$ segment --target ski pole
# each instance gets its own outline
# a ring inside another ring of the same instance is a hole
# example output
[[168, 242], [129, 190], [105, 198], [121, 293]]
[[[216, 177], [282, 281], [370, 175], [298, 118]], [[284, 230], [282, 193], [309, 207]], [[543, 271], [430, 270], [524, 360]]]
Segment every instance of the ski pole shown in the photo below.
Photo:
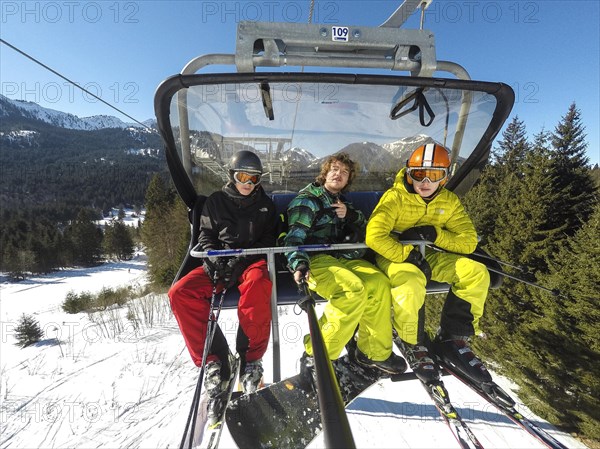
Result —
[[[514, 280], [537, 288], [550, 293], [557, 298], [559, 296], [564, 297], [558, 289], [551, 289], [507, 273], [501, 270], [496, 269], [487, 265], [486, 266], [488, 270]], [[428, 247], [439, 252], [444, 252], [446, 253], [460, 255], [466, 257], [470, 257], [470, 254], [462, 254], [449, 251], [430, 244], [427, 244]], [[488, 256], [487, 259], [499, 262], [501, 262]], [[479, 257], [484, 255], [480, 253], [474, 254]]]
[[497, 270], [493, 268], [488, 266], [487, 268], [488, 270], [499, 274], [506, 277], [525, 284], [542, 290], [550, 293], [556, 297], [561, 296], [559, 297], [564, 297], [558, 289], [551, 289], [540, 285], [512, 275], [506, 273], [501, 270]]
[[[524, 272], [529, 272], [526, 268], [508, 263], [493, 257], [481, 250], [477, 247], [473, 254], [481, 258], [489, 260], [495, 262], [500, 265], [502, 265]], [[425, 241], [415, 240], [415, 242], [424, 243], [433, 249], [442, 249], [435, 246], [431, 243], [426, 243]], [[402, 240], [402, 233], [397, 231], [390, 232], [393, 234], [401, 240]], [[460, 254], [449, 251], [443, 250], [443, 251], [454, 254]], [[411, 242], [414, 240], [408, 240]]]
[[[213, 290], [211, 300], [211, 304], [209, 312], [209, 317], [207, 329], [207, 336], [204, 348], [202, 362], [202, 371], [200, 377], [202, 380], [202, 384], [204, 384], [206, 375], [206, 369], [205, 369], [209, 351], [212, 344], [217, 327], [218, 320], [227, 289], [225, 288], [221, 291], [219, 302], [216, 313], [214, 312], [215, 308], [214, 305], [216, 294], [216, 280], [213, 285]], [[193, 445], [193, 436], [195, 432], [198, 410], [198, 406], [194, 407], [194, 412], [189, 441], [189, 449], [191, 449]], [[199, 403], [200, 397], [200, 392], [199, 390], [197, 402]]]
[[524, 272], [530, 271], [523, 267], [511, 264], [495, 258], [489, 255], [482, 251], [478, 252], [477, 248], [474, 253], [476, 255], [479, 257], [490, 260], [499, 264], [502, 265]]
[[204, 349], [201, 364], [201, 370], [195, 391], [189, 415], [186, 424], [182, 440], [180, 445], [180, 449], [184, 449], [185, 445], [185, 440], [189, 431], [189, 439], [188, 446], [190, 449], [193, 445], [194, 430], [196, 425], [202, 386], [204, 382], [205, 373], [205, 366], [209, 350], [217, 327], [217, 323], [225, 296], [226, 288], [221, 293], [216, 315], [214, 315], [216, 294], [216, 281], [213, 285], [213, 289], [210, 303], [209, 316]]
[[185, 449], [185, 441], [189, 432], [189, 443], [188, 447], [192, 448], [193, 440], [193, 430], [195, 426], [197, 418], [197, 410], [200, 399], [201, 389], [203, 382], [206, 361], [208, 349], [208, 342], [210, 330], [210, 321], [213, 311], [216, 294], [216, 282], [213, 287], [210, 304], [209, 318], [209, 322], [206, 333], [205, 342], [201, 364], [201, 370], [196, 387], [190, 410], [184, 431], [182, 440], [180, 444], [180, 449]]

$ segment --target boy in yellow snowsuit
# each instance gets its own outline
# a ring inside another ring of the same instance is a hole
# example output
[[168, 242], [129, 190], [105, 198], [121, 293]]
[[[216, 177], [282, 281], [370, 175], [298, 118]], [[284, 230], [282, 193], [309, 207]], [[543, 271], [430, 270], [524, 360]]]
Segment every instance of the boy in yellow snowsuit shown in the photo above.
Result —
[[[485, 367], [468, 346], [468, 338], [479, 332], [479, 320], [482, 315], [491, 278], [485, 265], [463, 256], [472, 253], [477, 245], [477, 234], [457, 195], [443, 187], [447, 179], [450, 162], [448, 151], [443, 146], [432, 143], [417, 148], [411, 155], [406, 166], [397, 174], [394, 185], [384, 194], [373, 212], [367, 225], [366, 244], [375, 251], [377, 264], [390, 279], [393, 310], [393, 324], [402, 342], [402, 352], [417, 376], [426, 382], [438, 381], [439, 375], [423, 343], [423, 330], [419, 328], [419, 311], [424, 304], [427, 282], [431, 279], [452, 285], [443, 308], [439, 331], [436, 337], [436, 350], [443, 359], [456, 365], [458, 369], [479, 382], [491, 380]], [[443, 251], [428, 249], [424, 258], [417, 246], [400, 243], [399, 239], [408, 240], [428, 240]]]

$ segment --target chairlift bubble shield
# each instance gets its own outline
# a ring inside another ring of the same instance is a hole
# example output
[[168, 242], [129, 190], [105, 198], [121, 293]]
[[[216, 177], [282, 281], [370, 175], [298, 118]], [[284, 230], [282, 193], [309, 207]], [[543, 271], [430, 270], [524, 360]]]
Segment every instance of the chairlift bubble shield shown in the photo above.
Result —
[[[199, 194], [209, 195], [217, 182], [228, 180], [227, 164], [236, 151], [251, 150], [260, 156], [264, 169], [262, 184], [267, 191], [296, 191], [315, 179], [324, 157], [340, 151], [348, 152], [360, 165], [360, 173], [353, 186], [354, 190], [386, 190], [414, 148], [435, 141], [451, 150], [448, 188], [462, 188], [474, 182], [471, 171], [480, 167], [487, 159], [491, 144], [515, 101], [512, 89], [505, 84], [458, 80], [393, 76], [310, 73], [242, 73], [227, 74], [180, 75], [166, 80], [156, 92], [155, 107], [160, 130], [167, 145], [169, 166], [179, 192], [186, 203]], [[419, 101], [415, 108], [410, 100], [417, 97]]]

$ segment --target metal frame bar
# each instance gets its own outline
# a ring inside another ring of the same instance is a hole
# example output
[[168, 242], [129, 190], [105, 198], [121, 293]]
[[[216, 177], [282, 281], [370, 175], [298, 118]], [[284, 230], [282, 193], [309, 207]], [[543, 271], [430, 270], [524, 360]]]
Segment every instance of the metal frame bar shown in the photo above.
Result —
[[[362, 243], [353, 243], [351, 244], [330, 244], [308, 245], [281, 247], [272, 247], [241, 249], [230, 249], [201, 251], [199, 243], [190, 252], [190, 256], [198, 258], [254, 255], [259, 255], [266, 254], [270, 280], [272, 281], [272, 289], [270, 301], [272, 320], [273, 373], [273, 379], [275, 382], [280, 380], [281, 376], [280, 364], [281, 360], [280, 353], [280, 343], [279, 326], [277, 308], [277, 286], [275, 258], [276, 254], [284, 253], [294, 251], [307, 251], [305, 252], [324, 251], [347, 250], [368, 248], [366, 244]], [[408, 240], [401, 243], [406, 244], [411, 244], [418, 247], [424, 256], [426, 246], [429, 242], [418, 240]]]

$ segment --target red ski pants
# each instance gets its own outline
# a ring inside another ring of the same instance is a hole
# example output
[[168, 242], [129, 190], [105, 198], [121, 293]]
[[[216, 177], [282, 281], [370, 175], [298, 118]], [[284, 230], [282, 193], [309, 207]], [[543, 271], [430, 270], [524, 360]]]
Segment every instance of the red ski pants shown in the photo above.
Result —
[[[172, 310], [177, 321], [193, 361], [197, 366], [201, 365], [207, 329], [213, 285], [212, 281], [202, 266], [191, 271], [172, 286], [168, 293]], [[246, 357], [246, 361], [254, 361], [262, 358], [267, 348], [269, 340], [271, 319], [270, 300], [272, 285], [267, 268], [266, 260], [259, 260], [248, 267], [242, 274], [238, 280], [239, 284], [240, 298], [238, 304], [238, 314], [239, 324], [249, 341]], [[216, 292], [220, 293], [224, 286], [218, 282]], [[214, 355], [207, 360], [215, 360]]]

